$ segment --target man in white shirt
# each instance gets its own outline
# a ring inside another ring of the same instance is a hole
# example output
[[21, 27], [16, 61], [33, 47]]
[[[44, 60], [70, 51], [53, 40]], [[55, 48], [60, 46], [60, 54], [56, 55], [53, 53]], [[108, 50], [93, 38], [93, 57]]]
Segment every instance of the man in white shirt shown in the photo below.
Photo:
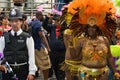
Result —
[[[11, 24], [12, 30], [10, 32], [4, 33], [4, 36], [0, 37], [0, 52], [3, 52], [5, 60], [8, 62], [13, 70], [14, 74], [16, 74], [16, 76], [17, 76], [19, 80], [34, 80], [34, 76], [37, 69], [35, 63], [34, 46], [34, 42], [32, 37], [28, 34], [22, 31], [21, 27], [22, 23], [22, 15], [20, 11], [16, 9], [12, 9], [9, 14], [10, 26]], [[10, 74], [4, 74], [3, 72], [3, 80], [14, 80], [12, 79]]]

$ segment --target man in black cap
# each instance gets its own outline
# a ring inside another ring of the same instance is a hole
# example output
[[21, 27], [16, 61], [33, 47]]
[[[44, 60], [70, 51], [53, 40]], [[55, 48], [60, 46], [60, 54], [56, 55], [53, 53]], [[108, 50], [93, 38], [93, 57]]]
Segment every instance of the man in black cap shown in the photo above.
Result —
[[14, 8], [20, 9], [22, 12], [24, 7], [24, 2], [27, 0], [13, 0], [14, 4]]
[[[17, 76], [19, 80], [34, 80], [34, 76], [37, 69], [35, 64], [34, 51], [34, 42], [32, 37], [27, 33], [23, 32], [21, 28], [22, 22], [22, 15], [20, 11], [16, 9], [12, 9], [9, 14], [10, 26], [11, 24], [12, 30], [10, 32], [6, 33], [3, 34], [5, 35], [0, 38], [0, 45], [1, 49], [0, 49], [1, 51], [0, 52], [3, 52], [4, 53], [4, 57], [7, 62], [8, 62], [10, 66], [13, 70], [14, 74], [16, 74], [16, 76]], [[13, 80], [11, 76], [11, 74], [6, 73], [8, 74], [3, 74], [3, 80]]]

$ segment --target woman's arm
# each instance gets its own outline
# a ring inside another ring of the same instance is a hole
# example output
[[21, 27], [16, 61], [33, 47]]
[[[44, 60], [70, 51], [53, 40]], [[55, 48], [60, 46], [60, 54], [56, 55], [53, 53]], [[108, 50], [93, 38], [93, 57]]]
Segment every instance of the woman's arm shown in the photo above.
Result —
[[82, 47], [83, 41], [83, 39], [79, 39], [76, 43], [76, 46], [73, 45], [73, 42], [69, 42], [68, 47], [70, 51], [70, 53], [73, 58], [73, 59], [78, 60], [80, 60], [82, 57], [82, 52], [81, 54], [82, 49], [83, 45]]
[[116, 71], [115, 62], [111, 53], [110, 48], [109, 41], [107, 40], [106, 39], [106, 43], [108, 47], [108, 57], [107, 58], [108, 66], [113, 73], [115, 77], [115, 78], [119, 78], [120, 76], [120, 74], [117, 72]]

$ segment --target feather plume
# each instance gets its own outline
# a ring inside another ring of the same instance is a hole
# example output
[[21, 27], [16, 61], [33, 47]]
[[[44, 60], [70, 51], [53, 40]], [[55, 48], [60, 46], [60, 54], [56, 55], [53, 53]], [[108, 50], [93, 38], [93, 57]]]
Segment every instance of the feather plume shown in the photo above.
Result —
[[109, 40], [112, 36], [112, 35], [115, 31], [117, 27], [117, 24], [114, 17], [113, 16], [115, 15], [116, 11], [116, 9], [113, 4], [110, 0], [75, 0], [71, 2], [68, 7], [68, 13], [71, 13], [73, 16], [71, 20], [70, 27], [70, 29], [72, 29], [74, 33], [78, 35], [84, 32], [84, 28], [83, 28], [84, 26], [83, 25], [89, 24], [87, 23], [89, 18], [92, 17], [93, 17], [97, 20], [96, 25], [100, 28], [103, 33], [103, 35], [105, 35]]

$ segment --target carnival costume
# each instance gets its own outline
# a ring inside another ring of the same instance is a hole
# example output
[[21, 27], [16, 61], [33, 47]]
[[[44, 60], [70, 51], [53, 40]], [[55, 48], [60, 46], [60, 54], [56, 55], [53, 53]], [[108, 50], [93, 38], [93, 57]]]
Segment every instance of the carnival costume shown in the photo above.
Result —
[[[84, 39], [85, 42], [82, 43], [82, 59], [77, 61], [78, 60], [73, 60], [69, 58], [65, 60], [65, 65], [63, 65], [62, 69], [64, 70], [68, 70], [76, 75], [80, 75], [80, 80], [100, 80], [105, 78], [98, 79], [103, 75], [107, 76], [108, 75], [108, 71], [107, 62], [106, 60], [108, 56], [108, 48], [105, 43], [106, 39], [107, 40], [111, 41], [110, 40], [117, 27], [116, 21], [115, 20], [114, 15], [116, 11], [116, 10], [113, 4], [110, 0], [91, 0], [93, 1], [87, 0], [74, 0], [69, 4], [66, 19], [69, 25], [69, 29], [72, 31], [70, 33], [69, 30], [66, 30], [65, 35], [71, 35], [75, 37], [77, 36], [78, 37], [82, 35], [82, 34], [85, 36]], [[88, 38], [88, 36], [86, 36], [86, 26], [88, 25], [93, 26], [95, 25], [101, 30], [96, 33], [99, 34], [96, 40], [91, 40], [93, 39]], [[69, 46], [69, 43], [67, 47], [72, 48], [76, 47], [74, 46]], [[90, 79], [86, 78], [91, 76], [92, 78]]]
[[116, 33], [116, 39], [117, 37], [116, 44], [117, 45], [111, 45], [110, 47], [113, 58], [114, 56], [115, 65], [117, 69], [117, 72], [120, 73], [120, 31], [119, 29]]
[[117, 72], [120, 73], [120, 46], [118, 45], [111, 45], [110, 47], [112, 55], [114, 58], [116, 64]]

